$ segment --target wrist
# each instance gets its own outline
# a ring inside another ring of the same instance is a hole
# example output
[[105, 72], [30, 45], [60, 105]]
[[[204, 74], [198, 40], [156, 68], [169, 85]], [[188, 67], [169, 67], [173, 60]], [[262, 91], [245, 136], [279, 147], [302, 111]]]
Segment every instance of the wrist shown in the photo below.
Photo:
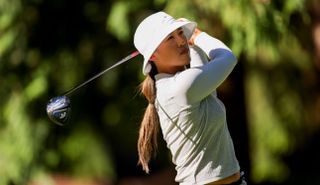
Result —
[[192, 36], [189, 40], [189, 44], [191, 45], [195, 45], [195, 41], [198, 36], [203, 32], [197, 28], [196, 27]]

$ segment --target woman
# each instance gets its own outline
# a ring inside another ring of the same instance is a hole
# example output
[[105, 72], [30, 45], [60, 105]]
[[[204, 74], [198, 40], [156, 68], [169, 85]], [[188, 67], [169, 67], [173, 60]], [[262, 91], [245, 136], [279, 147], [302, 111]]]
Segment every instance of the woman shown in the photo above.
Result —
[[232, 140], [227, 127], [225, 109], [223, 103], [217, 98], [216, 89], [227, 77], [231, 72], [236, 64], [236, 59], [229, 48], [221, 42], [196, 28], [196, 23], [185, 20], [176, 20], [164, 12], [159, 12], [149, 16], [142, 21], [135, 32], [134, 39], [135, 46], [144, 57], [143, 72], [146, 77], [140, 88], [149, 103], [144, 115], [140, 128], [138, 144], [139, 162], [145, 171], [149, 173], [148, 163], [157, 148], [157, 133], [160, 125], [163, 136], [172, 155], [172, 160], [176, 167], [177, 174], [175, 180], [182, 185], [189, 185], [193, 184], [200, 185], [208, 184], [212, 185], [221, 184], [246, 184], [240, 177], [240, 168], [235, 154]]

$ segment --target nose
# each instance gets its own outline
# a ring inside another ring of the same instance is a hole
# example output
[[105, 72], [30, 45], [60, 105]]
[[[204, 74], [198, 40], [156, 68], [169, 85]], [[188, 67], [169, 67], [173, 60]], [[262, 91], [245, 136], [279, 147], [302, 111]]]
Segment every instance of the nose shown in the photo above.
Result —
[[184, 46], [187, 42], [187, 40], [185, 36], [183, 35], [185, 34], [176, 34], [175, 39], [176, 42], [178, 46]]

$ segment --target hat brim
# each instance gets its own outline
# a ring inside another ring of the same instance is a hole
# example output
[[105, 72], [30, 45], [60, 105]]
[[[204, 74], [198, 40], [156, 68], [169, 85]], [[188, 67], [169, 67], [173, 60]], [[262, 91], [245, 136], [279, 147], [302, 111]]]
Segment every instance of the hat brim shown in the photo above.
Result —
[[149, 54], [146, 56], [144, 56], [143, 69], [143, 74], [146, 75], [151, 71], [151, 65], [149, 62], [149, 61], [151, 57], [154, 52], [165, 38], [171, 33], [177, 29], [181, 27], [182, 27], [183, 30], [185, 35], [188, 40], [190, 39], [197, 25], [195, 22], [185, 21], [177, 21], [169, 27], [168, 26], [164, 32], [163, 32], [164, 34], [160, 36], [155, 38], [153, 47], [149, 47], [147, 52], [145, 52]]

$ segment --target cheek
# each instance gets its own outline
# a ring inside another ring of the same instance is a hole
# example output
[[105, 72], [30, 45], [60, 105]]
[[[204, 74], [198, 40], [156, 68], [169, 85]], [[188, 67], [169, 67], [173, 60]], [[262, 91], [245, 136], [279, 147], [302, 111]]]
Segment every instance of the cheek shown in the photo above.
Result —
[[170, 63], [172, 61], [176, 61], [180, 59], [179, 52], [177, 45], [176, 46], [175, 42], [172, 42], [168, 41], [170, 42], [161, 43], [157, 49], [155, 53], [155, 56], [161, 61], [169, 62]]
[[170, 46], [166, 44], [163, 44], [159, 46], [155, 53], [155, 57], [156, 55], [158, 59], [161, 60], [167, 60], [171, 58], [173, 54], [174, 53], [172, 48], [170, 48]]
[[178, 52], [173, 49], [169, 50], [166, 50], [168, 51], [164, 54], [163, 59], [168, 63], [174, 64], [175, 63], [179, 63], [179, 62], [181, 59], [178, 53]]

